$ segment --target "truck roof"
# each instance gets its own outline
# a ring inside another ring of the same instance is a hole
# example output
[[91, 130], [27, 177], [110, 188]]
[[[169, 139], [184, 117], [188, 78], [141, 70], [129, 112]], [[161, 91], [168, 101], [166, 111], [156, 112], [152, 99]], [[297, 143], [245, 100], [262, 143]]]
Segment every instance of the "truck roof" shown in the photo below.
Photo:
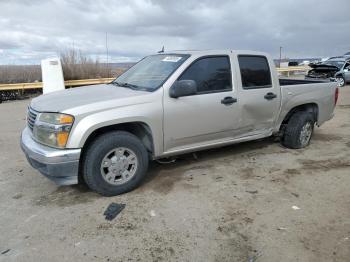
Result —
[[201, 56], [208, 55], [230, 54], [243, 54], [260, 55], [269, 56], [269, 54], [262, 52], [258, 51], [246, 50], [232, 50], [228, 49], [214, 50], [216, 49], [210, 50], [211, 49], [207, 50], [170, 50], [160, 54], [188, 54]]

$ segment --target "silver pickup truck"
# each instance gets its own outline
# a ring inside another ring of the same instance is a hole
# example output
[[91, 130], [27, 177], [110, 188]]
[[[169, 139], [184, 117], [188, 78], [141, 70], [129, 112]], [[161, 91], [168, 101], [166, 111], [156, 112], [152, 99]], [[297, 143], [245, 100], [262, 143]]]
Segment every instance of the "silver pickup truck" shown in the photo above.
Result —
[[332, 117], [338, 95], [337, 83], [306, 80], [279, 79], [272, 59], [268, 54], [250, 51], [219, 50], [221, 51], [180, 51], [151, 55], [146, 57], [109, 84], [82, 87], [55, 92], [34, 98], [28, 107], [27, 126], [22, 132], [21, 146], [30, 164], [44, 175], [62, 185], [75, 184], [82, 180], [92, 189], [103, 195], [110, 196], [127, 192], [138, 186], [146, 175], [149, 161], [199, 150], [268, 137], [274, 135], [281, 137], [281, 142], [285, 147], [298, 149], [308, 145], [315, 125], [319, 126]]

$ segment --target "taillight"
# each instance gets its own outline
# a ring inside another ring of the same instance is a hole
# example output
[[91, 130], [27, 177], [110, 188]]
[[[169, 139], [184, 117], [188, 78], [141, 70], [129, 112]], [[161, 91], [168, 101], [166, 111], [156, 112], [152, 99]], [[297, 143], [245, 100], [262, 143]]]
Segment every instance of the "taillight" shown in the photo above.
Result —
[[335, 96], [334, 105], [336, 105], [338, 100], [339, 94], [339, 90], [338, 86], [335, 90]]

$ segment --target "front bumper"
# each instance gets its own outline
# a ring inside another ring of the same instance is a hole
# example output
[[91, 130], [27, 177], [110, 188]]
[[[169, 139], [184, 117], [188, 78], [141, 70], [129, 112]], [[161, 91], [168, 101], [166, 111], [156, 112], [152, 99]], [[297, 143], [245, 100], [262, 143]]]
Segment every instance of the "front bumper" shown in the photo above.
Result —
[[26, 156], [28, 161], [32, 167], [36, 169], [45, 176], [59, 185], [68, 185], [77, 184], [78, 182], [79, 161], [80, 157], [81, 149], [57, 149], [42, 145], [38, 143], [32, 139], [30, 130], [26, 127], [23, 131], [21, 137], [21, 147]]

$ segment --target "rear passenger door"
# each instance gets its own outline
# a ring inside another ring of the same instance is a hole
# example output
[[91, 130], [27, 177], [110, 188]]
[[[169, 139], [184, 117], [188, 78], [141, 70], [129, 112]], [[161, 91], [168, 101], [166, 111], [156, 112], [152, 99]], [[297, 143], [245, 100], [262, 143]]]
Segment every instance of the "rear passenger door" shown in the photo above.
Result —
[[273, 128], [275, 120], [279, 112], [281, 95], [280, 94], [280, 88], [278, 83], [273, 83], [273, 77], [271, 73], [268, 59], [264, 56], [258, 55], [243, 55], [238, 55], [239, 72], [238, 75], [240, 114], [240, 131], [242, 136], [246, 136], [260, 134], [266, 134], [271, 132]]

